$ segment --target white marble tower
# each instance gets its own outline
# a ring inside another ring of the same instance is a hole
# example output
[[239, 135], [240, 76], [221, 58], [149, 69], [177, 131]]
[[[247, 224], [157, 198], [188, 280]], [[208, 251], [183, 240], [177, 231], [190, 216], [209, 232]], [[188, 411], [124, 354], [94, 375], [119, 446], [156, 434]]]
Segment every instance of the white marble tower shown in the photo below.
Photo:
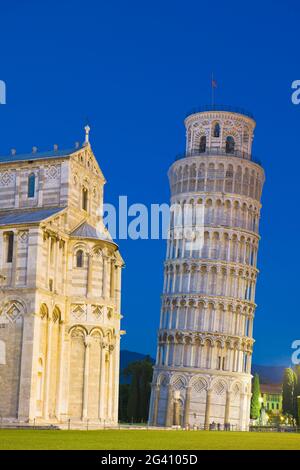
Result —
[[200, 204], [204, 209], [203, 245], [198, 249], [187, 249], [186, 240], [176, 240], [171, 220], [171, 226], [164, 271], [164, 286], [156, 363], [154, 371], [149, 419], [150, 424], [161, 426], [181, 425], [202, 427], [231, 425], [237, 429], [244, 430], [248, 429], [251, 392], [251, 361], [253, 342], [252, 332], [255, 307], [255, 288], [258, 271], [256, 266], [259, 237], [258, 231], [261, 205], [260, 201], [264, 179], [264, 172], [259, 162], [252, 157], [252, 144], [255, 122], [249, 114], [228, 108], [220, 109], [204, 108], [188, 116], [185, 121], [186, 131], [186, 152], [173, 163], [169, 171], [172, 204], [176, 203], [182, 206]]

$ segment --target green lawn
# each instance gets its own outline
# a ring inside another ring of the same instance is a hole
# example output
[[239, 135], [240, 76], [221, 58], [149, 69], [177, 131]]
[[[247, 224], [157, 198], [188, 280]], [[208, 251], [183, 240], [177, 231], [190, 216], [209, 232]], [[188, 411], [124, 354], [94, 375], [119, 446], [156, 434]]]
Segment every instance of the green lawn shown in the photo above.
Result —
[[0, 434], [0, 450], [8, 449], [61, 450], [135, 450], [139, 449], [150, 450], [175, 450], [234, 449], [248, 449], [252, 450], [259, 449], [300, 449], [300, 434], [278, 433], [259, 433], [192, 431], [116, 430], [83, 431], [37, 430], [9, 430], [1, 429]]

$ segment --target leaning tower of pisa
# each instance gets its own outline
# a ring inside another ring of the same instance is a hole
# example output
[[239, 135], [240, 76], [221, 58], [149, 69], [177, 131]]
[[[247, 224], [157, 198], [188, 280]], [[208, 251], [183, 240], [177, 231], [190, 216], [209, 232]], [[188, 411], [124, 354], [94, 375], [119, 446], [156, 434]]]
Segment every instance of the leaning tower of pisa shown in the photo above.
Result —
[[[171, 192], [171, 204], [179, 204], [183, 208], [187, 205], [203, 208], [202, 243], [191, 248], [185, 239], [174, 235], [175, 229], [172, 217], [164, 270], [164, 284], [156, 363], [153, 377], [149, 419], [150, 425], [165, 426], [180, 425], [185, 427], [220, 428], [231, 426], [235, 429], [246, 430], [249, 424], [251, 389], [251, 362], [253, 343], [253, 323], [255, 308], [255, 288], [258, 271], [256, 266], [259, 237], [260, 200], [264, 181], [264, 171], [260, 163], [252, 155], [252, 145], [255, 122], [249, 113], [228, 108], [209, 108], [196, 110], [185, 119], [186, 135], [186, 153], [178, 157], [168, 170]], [[193, 215], [192, 224], [196, 221]]]

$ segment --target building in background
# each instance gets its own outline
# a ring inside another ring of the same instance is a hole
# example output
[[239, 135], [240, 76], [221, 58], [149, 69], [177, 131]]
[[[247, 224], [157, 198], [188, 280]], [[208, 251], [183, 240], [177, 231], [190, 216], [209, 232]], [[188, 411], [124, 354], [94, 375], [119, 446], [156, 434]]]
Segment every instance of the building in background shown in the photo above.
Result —
[[282, 399], [283, 397], [282, 384], [260, 384], [261, 396], [261, 403], [265, 410], [272, 413], [272, 415], [280, 415], [282, 412]]
[[0, 414], [3, 419], [29, 422], [62, 423], [70, 419], [79, 423], [88, 419], [97, 424], [116, 424], [118, 417], [120, 318], [121, 269], [123, 262], [117, 247], [104, 227], [101, 216], [105, 180], [89, 144], [89, 129], [87, 126], [85, 143], [70, 150], [59, 150], [56, 145], [53, 151], [41, 153], [34, 148], [32, 154], [18, 155], [14, 150], [10, 156], [0, 157], [0, 397]]
[[169, 426], [175, 425], [208, 427], [214, 424], [219, 426], [230, 425], [242, 430], [248, 429], [251, 391], [251, 363], [253, 340], [252, 334], [255, 306], [255, 288], [258, 271], [256, 266], [259, 237], [260, 200], [265, 177], [263, 167], [252, 157], [252, 144], [255, 122], [249, 114], [227, 108], [211, 108], [196, 111], [186, 118], [186, 153], [173, 163], [169, 171], [172, 204], [178, 204], [183, 208], [188, 204], [194, 208], [190, 222], [195, 232], [196, 205], [204, 207], [204, 221], [203, 246], [190, 249], [191, 244], [187, 239], [178, 239], [175, 217], [171, 218], [171, 224], [164, 270], [164, 285], [156, 362], [153, 380], [149, 419], [150, 425]]

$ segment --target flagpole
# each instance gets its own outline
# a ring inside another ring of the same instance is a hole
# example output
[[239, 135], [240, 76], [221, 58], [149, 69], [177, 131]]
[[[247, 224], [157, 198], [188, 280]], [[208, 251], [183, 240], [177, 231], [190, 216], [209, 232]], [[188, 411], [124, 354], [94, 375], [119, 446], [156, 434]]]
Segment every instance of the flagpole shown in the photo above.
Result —
[[213, 72], [211, 75], [211, 99], [212, 109], [214, 105], [214, 93], [213, 78]]

